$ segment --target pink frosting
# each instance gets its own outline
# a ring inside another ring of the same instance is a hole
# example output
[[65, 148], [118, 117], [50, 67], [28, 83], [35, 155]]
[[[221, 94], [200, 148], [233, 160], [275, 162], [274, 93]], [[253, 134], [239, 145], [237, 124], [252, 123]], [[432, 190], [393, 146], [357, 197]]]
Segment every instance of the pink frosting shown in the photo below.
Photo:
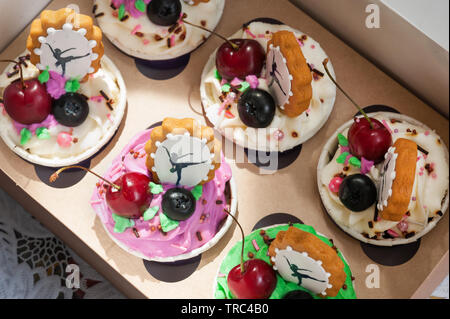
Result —
[[47, 118], [42, 122], [29, 125], [25, 125], [12, 120], [14, 128], [19, 136], [22, 129], [25, 128], [29, 129], [34, 134], [36, 130], [41, 127], [44, 127], [48, 129], [57, 125], [58, 125], [58, 123], [52, 114], [49, 114]]
[[[150, 207], [160, 206], [160, 210], [152, 220], [148, 221], [136, 218], [134, 227], [140, 235], [137, 239], [135, 232], [130, 228], [123, 233], [114, 233], [114, 227], [115, 223], [112, 217], [112, 213], [107, 204], [100, 183], [95, 190], [90, 203], [111, 235], [129, 248], [151, 258], [159, 257], [161, 258], [182, 255], [202, 246], [215, 236], [221, 223], [228, 215], [223, 210], [228, 208], [224, 192], [227, 183], [231, 177], [231, 169], [222, 156], [222, 165], [215, 173], [215, 178], [203, 186], [203, 195], [197, 202], [196, 210], [188, 220], [180, 222], [179, 227], [165, 234], [158, 230], [159, 218], [163, 194], [168, 190], [174, 187], [174, 185], [163, 185], [164, 192], [154, 196]], [[135, 137], [125, 148], [115, 160], [104, 176], [107, 180], [115, 180], [126, 172], [139, 172], [151, 176], [145, 164], [147, 157], [144, 148], [150, 137], [151, 130], [146, 130]], [[197, 233], [201, 235], [201, 242]], [[152, 226], [157, 229], [152, 231]]]

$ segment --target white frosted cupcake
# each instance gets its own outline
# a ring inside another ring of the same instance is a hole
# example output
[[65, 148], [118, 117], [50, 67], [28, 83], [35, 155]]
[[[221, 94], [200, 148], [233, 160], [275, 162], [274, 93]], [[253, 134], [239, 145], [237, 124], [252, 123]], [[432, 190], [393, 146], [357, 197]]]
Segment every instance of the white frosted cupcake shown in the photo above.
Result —
[[[92, 18], [82, 15], [76, 15], [76, 20], [71, 23], [66, 21], [73, 11], [69, 9], [62, 9], [58, 11], [43, 11], [41, 17], [32, 23], [31, 32], [27, 44], [29, 50], [17, 59], [16, 63], [10, 63], [0, 76], [0, 90], [1, 96], [0, 135], [5, 143], [18, 155], [33, 163], [50, 167], [58, 167], [76, 164], [94, 155], [112, 138], [123, 117], [126, 105], [126, 90], [121, 74], [110, 59], [103, 55], [103, 46], [101, 42], [101, 31], [92, 25]], [[48, 27], [45, 31], [43, 25]]]
[[[221, 134], [241, 146], [255, 150], [283, 152], [303, 143], [317, 133], [327, 120], [333, 108], [336, 95], [335, 85], [324, 75], [322, 62], [327, 56], [318, 42], [303, 33], [288, 26], [261, 22], [251, 22], [228, 39], [241, 39], [236, 42], [241, 48], [251, 46], [252, 57], [245, 57], [251, 62], [245, 63], [243, 59], [235, 56], [229, 47], [227, 51], [222, 45], [210, 58], [203, 71], [201, 85], [201, 97], [207, 118]], [[256, 49], [255, 44], [248, 44], [248, 40], [258, 42], [261, 49]], [[245, 71], [240, 63], [249, 66]]]
[[360, 241], [381, 246], [391, 246], [414, 242], [426, 234], [436, 225], [448, 208], [449, 175], [448, 168], [448, 150], [439, 136], [432, 130], [423, 124], [405, 115], [383, 112], [369, 114], [372, 121], [376, 120], [383, 125], [392, 137], [392, 142], [381, 161], [371, 161], [357, 155], [368, 141], [362, 138], [355, 125], [363, 122], [365, 118], [357, 118], [342, 125], [325, 145], [318, 164], [318, 185], [323, 204], [331, 218], [345, 231]]
[[185, 24], [180, 20], [183, 18], [190, 22], [213, 30], [219, 22], [225, 5], [225, 0], [114, 0], [94, 0], [94, 14], [103, 32], [114, 45], [124, 52], [134, 57], [146, 60], [171, 60], [189, 53], [194, 50], [206, 40], [210, 33]]

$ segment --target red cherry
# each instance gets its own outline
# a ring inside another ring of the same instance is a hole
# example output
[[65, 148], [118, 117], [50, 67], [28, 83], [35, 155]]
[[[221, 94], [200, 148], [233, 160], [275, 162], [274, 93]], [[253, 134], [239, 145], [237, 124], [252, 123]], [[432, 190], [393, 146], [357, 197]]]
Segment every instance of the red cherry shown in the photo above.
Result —
[[121, 189], [116, 189], [115, 187], [109, 186], [106, 194], [106, 199], [109, 206], [114, 213], [120, 216], [130, 218], [137, 218], [141, 217], [147, 208], [148, 208], [153, 196], [149, 192], [149, 187], [150, 179], [146, 175], [134, 172], [132, 173], [127, 173], [117, 179], [113, 184], [119, 187]]
[[230, 41], [237, 45], [237, 49], [235, 48], [228, 42], [223, 43], [219, 49], [216, 56], [216, 66], [220, 75], [227, 80], [231, 80], [237, 78], [244, 80], [246, 76], [253, 75], [260, 76], [265, 60], [266, 53], [260, 43], [255, 40], [249, 39], [234, 39]]
[[380, 122], [376, 119], [370, 118], [373, 128], [370, 125], [369, 121], [365, 118], [355, 118], [355, 121], [351, 127], [348, 134], [348, 138], [350, 150], [353, 155], [359, 158], [363, 157], [367, 160], [374, 161], [375, 163], [379, 163], [383, 161], [384, 157], [392, 143], [392, 136], [388, 129]]
[[45, 120], [51, 112], [52, 104], [52, 100], [46, 89], [45, 85], [41, 83], [36, 79], [24, 81], [25, 88], [23, 87], [22, 82], [19, 80], [12, 83], [5, 89], [3, 97], [5, 109], [9, 116], [15, 121], [25, 125], [28, 125], [41, 122]]
[[232, 294], [239, 299], [266, 299], [270, 297], [276, 286], [277, 282], [276, 274], [272, 267], [264, 261], [259, 259], [252, 259], [244, 262], [244, 273], [241, 272], [241, 267], [239, 264], [229, 272], [227, 279], [228, 286]]

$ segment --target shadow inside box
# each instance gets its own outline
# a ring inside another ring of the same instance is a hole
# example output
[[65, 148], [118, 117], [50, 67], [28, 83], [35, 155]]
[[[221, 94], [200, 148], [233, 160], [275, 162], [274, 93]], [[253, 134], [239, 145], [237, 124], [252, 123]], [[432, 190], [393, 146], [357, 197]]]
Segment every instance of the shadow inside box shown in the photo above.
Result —
[[195, 272], [200, 264], [202, 258], [202, 254], [193, 258], [186, 260], [179, 261], [170, 263], [165, 263], [143, 260], [144, 265], [147, 271], [156, 279], [164, 282], [171, 283], [178, 282], [188, 278]]

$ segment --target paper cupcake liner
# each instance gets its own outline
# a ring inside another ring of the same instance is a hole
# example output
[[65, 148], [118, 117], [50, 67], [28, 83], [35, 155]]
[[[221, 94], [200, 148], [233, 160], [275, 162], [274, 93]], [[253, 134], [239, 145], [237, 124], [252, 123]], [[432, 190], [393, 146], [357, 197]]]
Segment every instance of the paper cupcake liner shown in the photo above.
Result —
[[[169, 263], [191, 259], [200, 255], [215, 246], [220, 240], [224, 236], [231, 226], [233, 222], [232, 218], [228, 216], [225, 222], [221, 228], [212, 239], [203, 245], [187, 253], [175, 256], [169, 257], [155, 257], [151, 258], [137, 251], [130, 248], [116, 238], [111, 234], [103, 223], [101, 223], [109, 237], [121, 248], [127, 252], [135, 256], [144, 260], [163, 263]], [[233, 176], [229, 181], [231, 197], [230, 202], [230, 214], [235, 217], [237, 208], [237, 190], [235, 182]]]
[[[221, 262], [216, 274], [213, 286], [212, 295], [215, 300], [215, 295], [217, 288], [218, 284], [217, 279], [219, 276], [220, 272], [220, 268], [226, 256], [225, 257]], [[273, 225], [265, 227], [252, 231], [252, 233], [255, 231], [261, 230], [265, 230], [281, 226], [285, 226], [289, 224], [276, 224], [274, 225]], [[350, 266], [350, 265], [344, 255], [340, 249], [340, 252], [342, 256], [342, 257], [346, 263]], [[316, 231], [318, 235], [322, 236], [323, 237], [329, 238], [329, 237], [324, 235], [321, 233]], [[356, 288], [354, 285], [353, 289], [354, 288], [356, 294]]]
[[[321, 182], [321, 176], [322, 170], [330, 161], [329, 154], [334, 154], [338, 147], [338, 141], [336, 136], [348, 128], [350, 128], [354, 121], [352, 119], [340, 127], [331, 135], [332, 137], [328, 140], [323, 149], [319, 158], [317, 170], [317, 183], [321, 199], [329, 217], [333, 220], [335, 224], [348, 234], [358, 240], [365, 243], [378, 246], [393, 246], [409, 244], [416, 241], [431, 231], [442, 218], [448, 209], [449, 201], [449, 194], [448, 189], [446, 195], [442, 202], [441, 210], [444, 214], [441, 216], [437, 216], [421, 231], [409, 238], [398, 238], [374, 240], [365, 237], [360, 233], [349, 227], [341, 224], [335, 220], [330, 212], [332, 210], [326, 203], [326, 196], [325, 191]], [[393, 119], [410, 123], [426, 130], [434, 131], [424, 124], [406, 115], [389, 112], [377, 112], [369, 115], [374, 116], [380, 115], [388, 119]], [[448, 150], [445, 144], [442, 144], [446, 152], [446, 161], [449, 162], [449, 157]]]
[[[284, 149], [274, 148], [270, 145], [265, 145], [265, 148], [257, 147], [260, 145], [255, 145], [246, 138], [242, 140], [237, 140], [232, 136], [228, 136], [220, 129], [216, 127], [216, 124], [211, 121], [206, 114], [206, 109], [211, 103], [206, 91], [205, 81], [209, 72], [215, 65], [215, 60], [218, 49], [218, 47], [210, 56], [202, 72], [201, 78], [200, 91], [201, 101], [207, 120], [211, 122], [216, 130], [227, 139], [244, 148], [264, 152], [275, 152], [282, 153], [290, 150], [304, 143], [311, 138], [322, 128], [329, 118], [334, 108], [336, 98], [336, 94], [332, 99], [330, 105], [332, 105], [320, 122], [312, 129], [304, 134], [293, 144], [288, 148]], [[259, 22], [271, 24], [278, 26], [284, 24], [277, 20], [269, 18], [257, 18], [245, 24], [248, 25], [254, 22]], [[331, 62], [328, 62], [328, 67], [332, 75], [336, 78], [333, 66]], [[227, 39], [239, 38], [241, 32], [240, 30]], [[301, 31], [293, 29], [298, 33], [302, 33]]]
[[105, 55], [102, 57], [102, 63], [111, 71], [116, 79], [119, 86], [120, 95], [115, 108], [116, 115], [113, 124], [95, 146], [88, 149], [82, 153], [76, 156], [73, 156], [62, 159], [58, 158], [48, 158], [39, 156], [35, 154], [31, 154], [21, 147], [18, 147], [9, 137], [6, 131], [8, 129], [4, 126], [0, 124], [0, 136], [8, 147], [15, 153], [27, 161], [36, 164], [47, 167], [63, 167], [77, 164], [94, 156], [106, 144], [107, 144], [114, 135], [120, 124], [124, 115], [127, 102], [125, 97], [127, 96], [125, 83], [120, 72], [113, 62]]

